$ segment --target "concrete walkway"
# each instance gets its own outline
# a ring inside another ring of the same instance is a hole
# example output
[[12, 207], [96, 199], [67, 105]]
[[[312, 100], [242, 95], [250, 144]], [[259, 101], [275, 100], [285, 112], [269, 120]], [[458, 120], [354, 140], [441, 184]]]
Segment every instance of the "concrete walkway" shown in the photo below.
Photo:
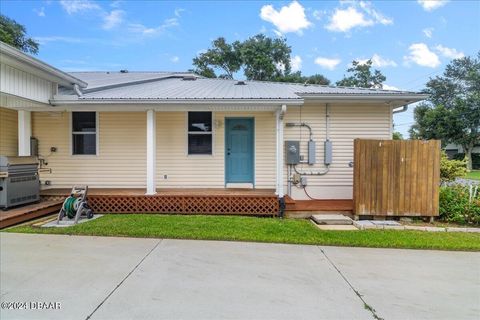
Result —
[[[0, 265], [1, 319], [373, 319], [377, 317], [387, 319], [480, 319], [480, 253], [350, 248], [228, 242], [115, 238], [14, 234], [0, 233], [1, 254]], [[8, 310], [13, 306], [7, 302], [27, 302], [60, 303], [60, 310]]]

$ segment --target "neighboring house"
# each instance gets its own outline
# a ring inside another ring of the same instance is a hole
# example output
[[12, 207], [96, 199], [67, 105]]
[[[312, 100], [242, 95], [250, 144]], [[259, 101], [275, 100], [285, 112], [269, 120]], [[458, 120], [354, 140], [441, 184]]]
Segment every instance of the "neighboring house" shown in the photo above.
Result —
[[[460, 153], [464, 153], [463, 148], [459, 145], [453, 144], [449, 144], [444, 147], [446, 153], [449, 158], [453, 158], [456, 154]], [[480, 145], [477, 145], [473, 148], [472, 153], [480, 154]]]
[[[30, 155], [30, 136], [38, 139], [39, 155], [43, 162], [41, 174], [42, 188], [66, 188], [76, 184], [86, 184], [92, 187], [117, 188], [145, 188], [147, 194], [153, 194], [157, 188], [224, 188], [241, 187], [263, 189], [274, 189], [281, 198], [287, 191], [287, 170], [284, 141], [299, 140], [301, 153], [307, 162], [309, 134], [308, 127], [289, 125], [304, 123], [311, 128], [312, 140], [316, 141], [315, 164], [300, 164], [297, 168], [302, 171], [321, 172], [326, 169], [324, 162], [324, 141], [329, 140], [332, 144], [332, 157], [329, 171], [326, 175], [309, 176], [307, 190], [312, 197], [324, 199], [352, 199], [353, 143], [354, 138], [391, 139], [393, 112], [411, 103], [422, 100], [425, 96], [413, 92], [265, 82], [200, 78], [190, 73], [158, 72], [80, 72], [66, 73], [2, 43], [1, 47], [0, 153], [8, 155]], [[290, 196], [295, 199], [307, 199], [303, 190], [294, 186]]]

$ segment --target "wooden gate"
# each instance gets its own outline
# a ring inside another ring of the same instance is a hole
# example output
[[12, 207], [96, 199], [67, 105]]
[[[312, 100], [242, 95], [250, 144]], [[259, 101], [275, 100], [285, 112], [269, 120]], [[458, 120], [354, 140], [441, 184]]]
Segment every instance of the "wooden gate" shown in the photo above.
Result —
[[438, 216], [439, 212], [440, 154], [440, 140], [425, 141], [415, 140], [373, 140], [355, 139], [354, 144], [354, 215], [393, 216]]

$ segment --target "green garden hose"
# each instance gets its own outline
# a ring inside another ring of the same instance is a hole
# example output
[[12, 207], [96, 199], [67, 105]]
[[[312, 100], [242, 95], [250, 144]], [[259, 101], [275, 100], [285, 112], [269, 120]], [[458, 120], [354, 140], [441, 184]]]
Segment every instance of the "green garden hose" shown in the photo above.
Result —
[[74, 197], [70, 196], [64, 201], [63, 208], [67, 216], [67, 217], [71, 219], [75, 217], [76, 213], [76, 207], [78, 207], [78, 204], [76, 203], [78, 199]]

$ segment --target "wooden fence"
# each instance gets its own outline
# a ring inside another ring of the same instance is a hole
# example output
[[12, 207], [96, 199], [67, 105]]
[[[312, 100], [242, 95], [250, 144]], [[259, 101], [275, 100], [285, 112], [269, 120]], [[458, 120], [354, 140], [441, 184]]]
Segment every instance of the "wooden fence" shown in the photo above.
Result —
[[439, 212], [440, 155], [440, 140], [425, 141], [413, 140], [373, 140], [355, 139], [354, 144], [354, 215], [390, 216], [438, 216]]

